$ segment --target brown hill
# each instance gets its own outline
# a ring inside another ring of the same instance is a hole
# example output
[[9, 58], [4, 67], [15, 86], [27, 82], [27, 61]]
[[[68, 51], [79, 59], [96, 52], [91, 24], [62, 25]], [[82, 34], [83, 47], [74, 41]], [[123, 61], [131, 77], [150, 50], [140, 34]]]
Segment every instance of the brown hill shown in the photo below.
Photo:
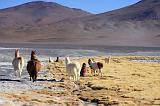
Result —
[[[34, 2], [15, 7], [6, 9], [0, 11], [0, 26], [1, 26], [0, 30], [1, 38], [0, 42], [27, 42], [46, 43], [67, 44], [102, 45], [128, 46], [160, 46], [160, 16], [160, 0], [143, 0], [130, 6], [116, 10], [100, 14], [92, 15], [86, 12], [80, 10], [64, 7], [54, 3], [38, 2]], [[11, 14], [16, 14], [21, 12], [24, 16], [19, 15], [18, 21], [15, 21], [18, 18]], [[3, 21], [2, 19], [6, 20], [6, 18], [2, 18], [2, 14], [8, 14], [4, 16], [9, 16], [8, 21]], [[74, 15], [70, 15], [70, 11], [74, 11]], [[62, 15], [58, 14], [61, 9], [63, 13]], [[54, 7], [58, 7], [53, 11], [55, 9], [50, 9], [50, 6], [56, 8]], [[46, 9], [47, 7], [47, 11], [41, 11]], [[29, 14], [30, 18], [26, 18]], [[65, 10], [69, 12], [69, 13], [63, 11]], [[13, 17], [16, 19], [12, 21]], [[40, 3], [42, 5], [36, 5]], [[4, 24], [1, 22], [7, 22]], [[12, 16], [12, 20], [10, 17]], [[27, 20], [30, 19], [32, 20]]]
[[57, 4], [58, 3], [39, 1], [34, 1], [36, 2], [31, 2], [17, 6], [5, 9], [1, 9], [0, 12], [0, 42], [23, 42], [36, 38], [41, 38], [45, 37], [45, 35], [42, 29], [43, 29], [44, 26], [50, 24], [60, 21], [64, 19], [71, 19], [75, 18], [80, 17], [91, 15], [91, 14], [82, 10], [73, 8], [70, 8]]
[[68, 19], [79, 17], [81, 17], [86, 16], [91, 14], [79, 9], [75, 9], [66, 7], [58, 4], [56, 3], [51, 2], [35, 1], [36, 2], [31, 2], [21, 5], [5, 9], [0, 10], [0, 19], [1, 23], [0, 25], [6, 27], [17, 25], [19, 26], [24, 25], [35, 25], [48, 24], [59, 21], [65, 19], [70, 18]]

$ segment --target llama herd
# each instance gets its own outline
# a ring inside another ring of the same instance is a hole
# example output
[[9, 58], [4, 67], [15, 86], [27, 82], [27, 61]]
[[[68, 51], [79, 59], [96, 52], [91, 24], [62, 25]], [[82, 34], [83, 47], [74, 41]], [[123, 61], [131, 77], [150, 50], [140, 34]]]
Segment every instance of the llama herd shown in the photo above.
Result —
[[[81, 68], [81, 66], [80, 63], [76, 61], [71, 61], [69, 57], [65, 57], [66, 72], [70, 78], [71, 79], [72, 77], [75, 82], [76, 82], [80, 80], [80, 76], [85, 76], [85, 75], [87, 71], [86, 63], [83, 63]], [[26, 68], [30, 77], [30, 81], [32, 80], [33, 82], [36, 81], [38, 74], [38, 73], [41, 69], [41, 64], [40, 59], [39, 61], [36, 55], [36, 51], [31, 51], [31, 57], [29, 61], [27, 62], [27, 66]], [[21, 76], [22, 70], [24, 66], [24, 58], [21, 56], [20, 55], [19, 49], [16, 49], [15, 52], [15, 56], [12, 62], [13, 67], [16, 74], [17, 76], [17, 73], [20, 78]], [[89, 59], [88, 62], [88, 64], [90, 68], [91, 69], [93, 74], [96, 75], [96, 73], [101, 74], [102, 77], [102, 73], [103, 63], [99, 62], [96, 62], [92, 60], [94, 59]], [[52, 62], [50, 58], [49, 57], [49, 62]], [[108, 59], [108, 60], [104, 60], [109, 62], [108, 58], [105, 59]], [[58, 57], [57, 59], [59, 59]]]

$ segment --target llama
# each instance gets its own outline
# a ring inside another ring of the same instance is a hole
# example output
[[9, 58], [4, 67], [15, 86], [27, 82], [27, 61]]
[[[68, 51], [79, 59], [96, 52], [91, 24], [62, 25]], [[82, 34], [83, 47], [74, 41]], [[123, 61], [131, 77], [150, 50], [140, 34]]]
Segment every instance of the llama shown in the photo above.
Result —
[[31, 59], [32, 60], [28, 61], [27, 66], [27, 70], [30, 76], [30, 82], [32, 77], [33, 82], [36, 81], [38, 72], [40, 71], [41, 67], [41, 62], [37, 59], [36, 54], [35, 50], [34, 52], [33, 50], [31, 53]]
[[110, 56], [108, 58], [107, 56], [104, 60], [106, 61], [104, 62], [109, 64], [111, 59], [111, 56]]
[[87, 76], [86, 75], [87, 70], [86, 63], [83, 63], [82, 66], [80, 74], [80, 76], [85, 77], [83, 76]]
[[69, 58], [70, 57], [66, 57], [65, 59], [66, 67], [66, 71], [68, 74], [71, 80], [71, 76], [72, 77], [74, 81], [79, 81], [80, 77], [80, 73], [81, 67], [79, 62], [71, 62]]
[[52, 63], [54, 61], [50, 58], [52, 57], [49, 57], [49, 61], [47, 62]]
[[58, 56], [55, 62], [59, 62], [59, 58]]
[[102, 73], [103, 63], [99, 62], [94, 62], [91, 58], [90, 60], [89, 58], [88, 63], [90, 67], [94, 72], [94, 76], [95, 75], [97, 70], [99, 70], [98, 72], [98, 76], [100, 72], [102, 77]]
[[[24, 59], [21, 55], [20, 57], [19, 49], [16, 49], [15, 52], [15, 57], [12, 62], [13, 68], [14, 66], [14, 71], [19, 74], [18, 75], [20, 78], [21, 76], [21, 75], [24, 65]], [[16, 75], [17, 75], [18, 74], [16, 74]]]

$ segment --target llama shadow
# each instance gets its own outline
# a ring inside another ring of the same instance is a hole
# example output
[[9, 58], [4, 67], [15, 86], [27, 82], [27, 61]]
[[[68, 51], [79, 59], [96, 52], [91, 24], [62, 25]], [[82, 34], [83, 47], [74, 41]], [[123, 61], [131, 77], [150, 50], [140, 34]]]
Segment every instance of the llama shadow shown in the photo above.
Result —
[[[59, 80], [53, 79], [48, 79], [50, 80], [46, 79], [38, 79], [35, 81], [41, 81], [41, 82], [45, 81], [50, 82], [64, 82], [64, 79]], [[15, 82], [23, 82], [25, 80], [19, 79], [21, 80], [11, 79], [0, 79], [0, 81]]]
[[64, 82], [64, 80], [62, 78], [61, 80], [51, 79], [47, 80], [49, 79], [38, 79], [35, 81], [41, 81], [54, 82]]
[[4, 81], [13, 82], [21, 82], [21, 80], [8, 79], [0, 79], [0, 81]]

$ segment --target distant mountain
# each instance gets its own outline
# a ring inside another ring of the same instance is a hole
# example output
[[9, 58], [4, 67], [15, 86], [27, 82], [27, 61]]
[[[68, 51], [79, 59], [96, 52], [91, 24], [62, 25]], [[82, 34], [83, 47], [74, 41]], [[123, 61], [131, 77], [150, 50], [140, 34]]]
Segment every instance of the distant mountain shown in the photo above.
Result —
[[45, 35], [42, 29], [43, 29], [44, 26], [47, 25], [60, 21], [64, 19], [73, 19], [78, 17], [82, 17], [86, 16], [91, 15], [91, 14], [82, 10], [73, 8], [70, 8], [57, 4], [58, 3], [39, 1], [34, 1], [36, 2], [31, 2], [17, 6], [0, 10], [0, 42], [23, 42], [21, 43], [37, 38], [41, 38], [45, 37]]
[[41, 43], [62, 44], [72, 44], [95, 45], [103, 45], [126, 46], [156, 46], [160, 47], [160, 0], [143, 0], [133, 5], [127, 6], [127, 7], [112, 11], [95, 15], [81, 10], [65, 7], [55, 3], [45, 2], [32, 2], [28, 3], [18, 6], [6, 9], [0, 10], [0, 42], [11, 42], [15, 43], [20, 42], [22, 43], [27, 42]]
[[133, 5], [120, 9], [105, 13], [99, 15], [102, 17], [105, 16], [111, 20], [115, 20], [122, 21], [126, 20], [129, 21], [129, 20], [134, 21], [132, 20], [138, 21], [142, 21], [146, 19], [147, 19], [151, 20], [149, 19], [155, 20], [160, 19], [160, 0], [141, 0], [141, 1]]
[[0, 10], [0, 25], [4, 27], [7, 26], [7, 27], [10, 26], [18, 25], [16, 26], [27, 25], [35, 25], [48, 24], [59, 21], [64, 19], [68, 19], [79, 17], [81, 17], [86, 16], [91, 14], [82, 10], [70, 8], [60, 5], [56, 3], [50, 2], [38, 1], [34, 1], [36, 2], [31, 2], [21, 5], [5, 9]]

